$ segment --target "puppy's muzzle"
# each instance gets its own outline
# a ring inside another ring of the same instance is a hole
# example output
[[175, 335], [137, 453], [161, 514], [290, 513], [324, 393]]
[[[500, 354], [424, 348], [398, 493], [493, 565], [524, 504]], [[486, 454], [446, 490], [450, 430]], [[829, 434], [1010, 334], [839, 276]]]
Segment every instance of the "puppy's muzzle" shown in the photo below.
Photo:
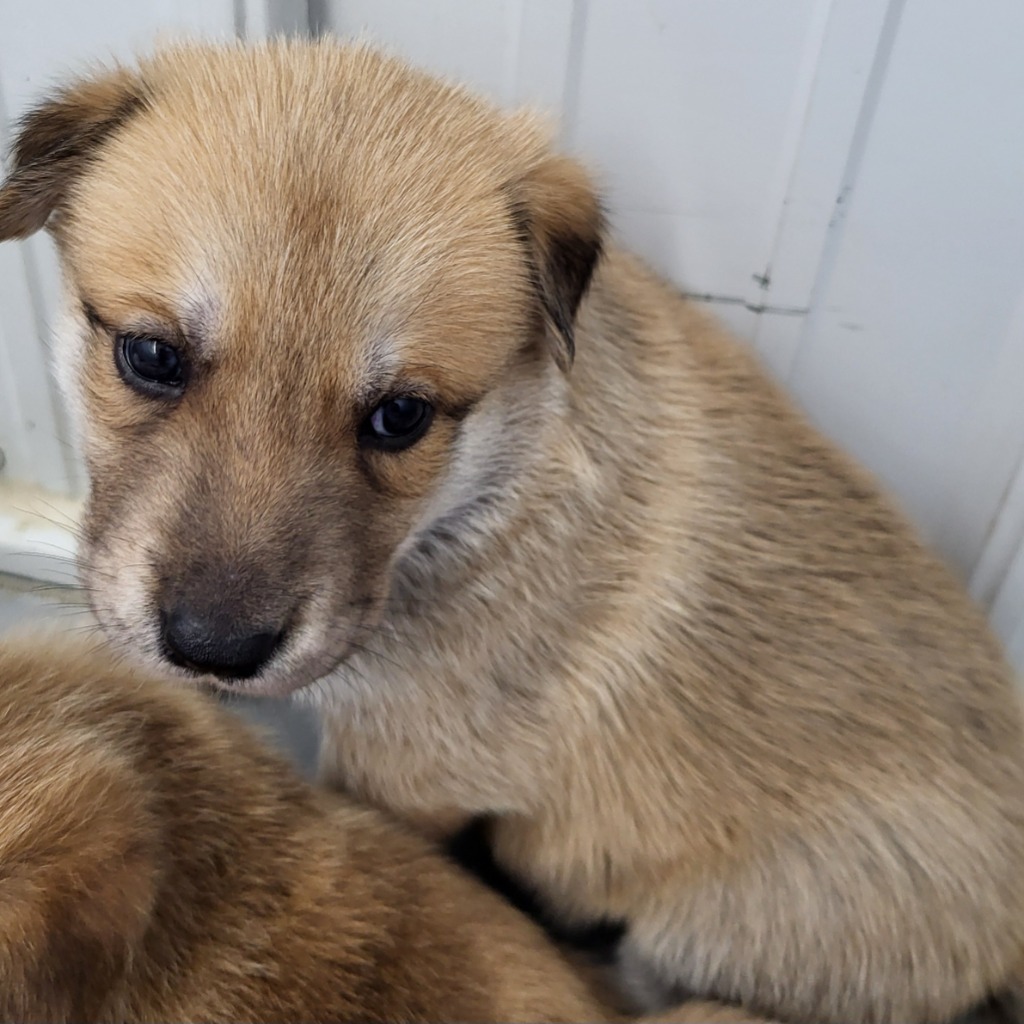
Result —
[[227, 680], [249, 679], [259, 674], [280, 651], [298, 618], [294, 597], [289, 595], [287, 587], [271, 585], [272, 576], [261, 566], [239, 563], [229, 564], [209, 563], [187, 567], [174, 575], [167, 574], [155, 597], [160, 644], [163, 655], [172, 665]]
[[284, 640], [285, 629], [264, 626], [254, 627], [238, 622], [224, 623], [219, 616], [212, 618], [199, 614], [187, 607], [177, 607], [161, 614], [161, 638], [165, 656], [177, 666], [227, 679], [245, 679], [256, 675], [271, 659]]

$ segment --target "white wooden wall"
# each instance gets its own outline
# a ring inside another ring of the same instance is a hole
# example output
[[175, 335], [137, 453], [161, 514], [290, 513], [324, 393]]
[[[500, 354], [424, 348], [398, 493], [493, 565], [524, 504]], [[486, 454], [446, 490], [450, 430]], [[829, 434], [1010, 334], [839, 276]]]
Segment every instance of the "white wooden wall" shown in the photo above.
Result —
[[[129, 51], [157, 28], [255, 36], [285, 27], [366, 35], [509, 104], [530, 103], [558, 115], [564, 144], [590, 161], [605, 186], [617, 233], [693, 295], [708, 303], [757, 350], [818, 423], [872, 468], [969, 582], [1024, 669], [1024, 300], [1024, 4], [1019, 0], [574, 0], [165, 0], [160, 3], [3, 0], [0, 10], [0, 124], [80, 58]], [[74, 463], [58, 441], [63, 425], [43, 370], [42, 350], [53, 293], [53, 261], [44, 242], [0, 249], [0, 446], [8, 456], [0, 479], [32, 481], [64, 494], [82, 485]], [[3, 508], [0, 502], [0, 563], [3, 568]]]

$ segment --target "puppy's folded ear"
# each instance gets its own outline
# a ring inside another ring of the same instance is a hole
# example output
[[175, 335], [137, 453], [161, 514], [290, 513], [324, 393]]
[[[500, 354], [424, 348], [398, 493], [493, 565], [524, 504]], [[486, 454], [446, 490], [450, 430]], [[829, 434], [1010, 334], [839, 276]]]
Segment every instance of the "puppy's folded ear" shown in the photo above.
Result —
[[510, 187], [513, 220], [526, 249], [531, 277], [547, 327], [554, 358], [563, 371], [569, 371], [575, 355], [574, 329], [577, 310], [584, 296], [601, 253], [604, 229], [604, 218], [598, 197], [586, 173], [576, 162], [564, 156], [551, 156]]
[[0, 188], [0, 240], [27, 237], [44, 226], [52, 213], [60, 208], [67, 198], [70, 187], [102, 144], [145, 103], [142, 84], [134, 74], [124, 69], [116, 69], [71, 85], [27, 114], [20, 123], [12, 149], [8, 177]]

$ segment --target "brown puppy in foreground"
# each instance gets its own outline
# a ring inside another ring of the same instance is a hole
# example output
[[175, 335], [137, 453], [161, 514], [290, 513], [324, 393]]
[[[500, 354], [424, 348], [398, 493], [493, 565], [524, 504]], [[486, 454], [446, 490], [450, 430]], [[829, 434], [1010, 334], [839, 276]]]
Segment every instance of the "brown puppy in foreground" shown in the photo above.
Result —
[[48, 642], [0, 645], [0, 1020], [25, 1022], [242, 1021], [594, 1021], [607, 1019], [582, 983], [535, 926], [429, 848], [427, 843], [379, 814], [310, 788], [230, 714], [197, 694], [144, 679], [83, 646], [56, 648]]
[[110, 637], [136, 656], [249, 693], [305, 691], [323, 708], [325, 779], [442, 836], [485, 815], [495, 856], [563, 921], [622, 921], [625, 979], [654, 1008], [696, 993], [790, 1020], [858, 1024], [944, 1020], [1008, 984], [1024, 950], [1024, 728], [1008, 670], [978, 611], [873, 486], [807, 425], [746, 354], [679, 294], [608, 240], [590, 181], [527, 115], [510, 116], [385, 57], [328, 42], [260, 47], [185, 47], [73, 85], [25, 117], [0, 199], [0, 238], [51, 228], [64, 262], [67, 304], [57, 352], [58, 371], [77, 414], [92, 482], [82, 555], [96, 610]]

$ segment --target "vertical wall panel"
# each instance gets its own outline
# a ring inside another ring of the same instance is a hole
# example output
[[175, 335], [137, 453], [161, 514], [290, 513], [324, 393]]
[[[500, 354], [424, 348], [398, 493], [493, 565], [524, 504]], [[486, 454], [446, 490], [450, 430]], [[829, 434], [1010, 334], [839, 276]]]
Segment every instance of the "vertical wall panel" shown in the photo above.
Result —
[[787, 379], [802, 335], [829, 234], [841, 214], [844, 196], [852, 185], [888, 62], [899, 19], [901, 0], [838, 0], [828, 5], [818, 45], [809, 53], [804, 74], [794, 97], [791, 120], [795, 138], [793, 158], [784, 169], [788, 172], [772, 246], [763, 275], [757, 281], [763, 290], [759, 300], [766, 310], [759, 318], [754, 342], [763, 359], [780, 379]]
[[[942, 530], [948, 508], [958, 502], [962, 531], [969, 511], [972, 535], [983, 535], [995, 512], [991, 502], [1016, 462], [1021, 446], [986, 427], [988, 445], [1000, 444], [999, 452], [964, 452], [963, 441], [979, 429], [979, 415], [1009, 417], [1003, 422], [1021, 424], [1019, 400], [1004, 392], [1000, 411], [982, 409], [992, 394], [992, 373], [1007, 371], [1006, 346], [1019, 350], [1023, 338], [1010, 328], [1024, 284], [1024, 132], [1018, 97], [1024, 94], [1024, 68], [1019, 43], [1024, 37], [1024, 6], [1016, 0], [991, 0], [983, 18], [970, 0], [910, 0], [904, 8], [859, 167], [825, 250], [819, 283], [789, 381], [816, 420], [869, 464], [897, 492], [931, 539], [941, 540], [966, 572], [977, 553], [975, 543], [962, 549]], [[965, 507], [962, 491], [970, 461], [998, 455], [990, 463], [996, 478]]]
[[531, 104], [556, 114], [564, 107], [567, 69], [576, 4], [569, 0], [438, 0], [349, 0], [327, 3], [322, 26], [339, 35], [369, 40], [394, 50], [417, 63], [477, 89], [503, 105]]
[[[794, 143], [794, 107], [819, 44], [820, 26], [829, 5], [812, 0], [722, 0], [714, 4], [668, 0], [641, 5], [594, 0], [587, 5], [580, 61], [579, 100], [570, 140], [598, 168], [605, 180], [614, 221], [623, 238], [692, 293], [720, 298], [724, 317], [749, 300], [766, 268]], [[754, 322], [748, 317], [733, 325], [749, 334]]]

